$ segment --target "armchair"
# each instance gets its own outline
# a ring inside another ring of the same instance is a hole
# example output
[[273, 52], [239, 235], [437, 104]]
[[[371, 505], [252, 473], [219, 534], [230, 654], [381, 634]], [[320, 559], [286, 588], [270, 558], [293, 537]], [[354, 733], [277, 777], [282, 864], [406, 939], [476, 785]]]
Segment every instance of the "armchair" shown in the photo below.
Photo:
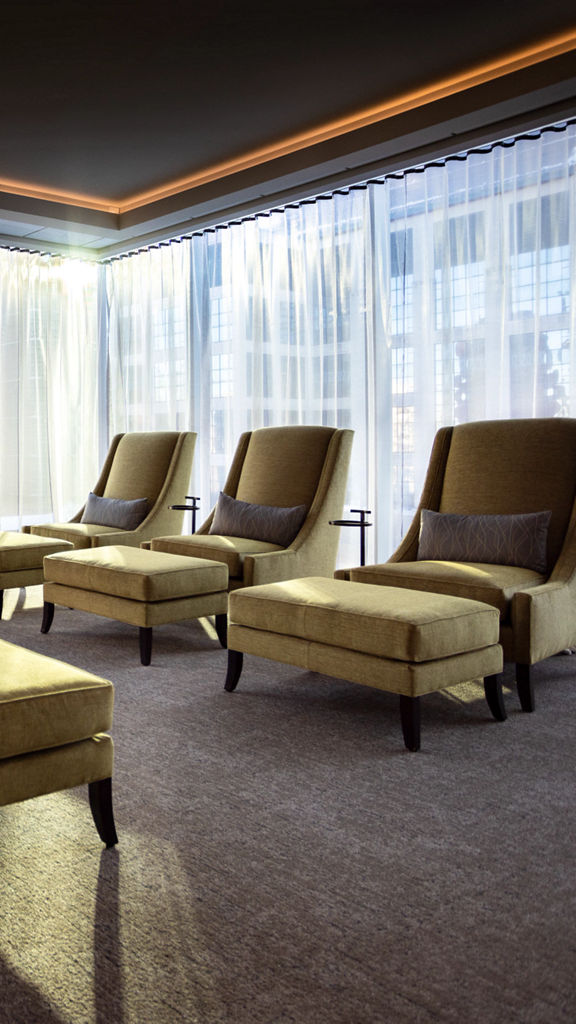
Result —
[[171, 511], [168, 506], [179, 498], [188, 488], [197, 434], [189, 432], [141, 432], [137, 433], [117, 434], [113, 439], [99, 478], [92, 492], [98, 497], [128, 501], [147, 498], [148, 510], [144, 519], [134, 530], [82, 522], [85, 506], [68, 522], [23, 527], [23, 532], [50, 538], [59, 538], [71, 542], [76, 549], [120, 544], [138, 547], [143, 542], [174, 527], [181, 528], [184, 514], [183, 509]]
[[229, 590], [304, 576], [332, 576], [334, 569], [340, 532], [330, 525], [330, 520], [342, 514], [353, 435], [351, 430], [317, 426], [289, 426], [258, 429], [241, 435], [224, 488], [224, 494], [245, 503], [281, 507], [306, 506], [305, 518], [294, 540], [286, 546], [238, 536], [227, 536], [209, 533], [215, 515], [213, 510], [195, 534], [186, 536], [156, 536], [149, 545], [152, 550], [193, 556], [225, 562], [229, 569]]
[[[439, 430], [435, 438], [420, 503], [406, 536], [386, 563], [338, 571], [335, 576], [356, 581], [447, 594], [478, 600], [497, 607], [500, 612], [500, 639], [506, 661], [516, 662], [516, 679], [522, 710], [531, 711], [535, 708], [530, 666], [576, 644], [576, 418], [539, 418], [468, 423]], [[422, 509], [461, 515], [507, 515], [550, 511], [544, 571], [507, 564], [418, 557]]]

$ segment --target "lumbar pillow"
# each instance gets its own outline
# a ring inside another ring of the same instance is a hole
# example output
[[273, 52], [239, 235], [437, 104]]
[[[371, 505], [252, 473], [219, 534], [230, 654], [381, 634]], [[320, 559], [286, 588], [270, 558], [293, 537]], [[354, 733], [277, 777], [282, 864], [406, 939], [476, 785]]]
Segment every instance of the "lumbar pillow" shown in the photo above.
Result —
[[216, 505], [213, 521], [208, 533], [246, 538], [276, 544], [283, 547], [288, 546], [297, 534], [306, 516], [307, 508], [303, 505], [287, 508], [253, 504], [235, 499], [221, 492]]
[[418, 556], [418, 560], [431, 560], [476, 562], [523, 567], [544, 574], [547, 568], [546, 552], [548, 528], [551, 516], [551, 511], [524, 514], [480, 515], [464, 515], [448, 513], [439, 513], [423, 508], [421, 515]]
[[81, 518], [81, 522], [93, 525], [105, 526], [129, 531], [137, 528], [148, 514], [148, 499], [125, 500], [100, 497], [90, 492]]

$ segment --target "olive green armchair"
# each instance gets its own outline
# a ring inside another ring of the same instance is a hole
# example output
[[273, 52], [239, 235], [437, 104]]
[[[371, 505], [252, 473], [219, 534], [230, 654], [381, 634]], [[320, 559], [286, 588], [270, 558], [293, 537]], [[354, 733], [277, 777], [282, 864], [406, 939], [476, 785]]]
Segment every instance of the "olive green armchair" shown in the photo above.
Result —
[[[523, 711], [535, 709], [530, 666], [576, 644], [576, 418], [539, 418], [476, 422], [440, 429], [436, 435], [420, 503], [406, 537], [386, 563], [338, 571], [337, 577], [374, 584], [448, 594], [478, 600], [497, 607], [500, 612], [500, 639], [506, 661], [516, 662], [516, 682]], [[551, 515], [543, 551], [543, 563], [539, 570], [513, 564], [500, 564], [485, 557], [476, 560], [422, 557], [422, 509], [459, 516], [514, 516], [549, 511]]]
[[138, 546], [152, 537], [174, 529], [181, 529], [184, 511], [169, 510], [169, 505], [180, 499], [188, 489], [197, 434], [190, 432], [136, 432], [116, 435], [113, 439], [99, 478], [92, 492], [96, 497], [131, 502], [146, 498], [148, 507], [144, 519], [132, 530], [85, 521], [85, 504], [70, 522], [23, 526], [23, 532], [50, 538], [59, 538], [71, 542], [76, 549], [112, 545]]
[[329, 523], [342, 514], [354, 431], [320, 426], [289, 426], [258, 429], [241, 435], [223, 491], [225, 495], [248, 504], [280, 508], [306, 507], [303, 522], [293, 540], [284, 545], [258, 539], [210, 533], [215, 509], [193, 535], [157, 537], [150, 542], [150, 549], [226, 562], [229, 570], [229, 590], [304, 576], [333, 576], [340, 532]]

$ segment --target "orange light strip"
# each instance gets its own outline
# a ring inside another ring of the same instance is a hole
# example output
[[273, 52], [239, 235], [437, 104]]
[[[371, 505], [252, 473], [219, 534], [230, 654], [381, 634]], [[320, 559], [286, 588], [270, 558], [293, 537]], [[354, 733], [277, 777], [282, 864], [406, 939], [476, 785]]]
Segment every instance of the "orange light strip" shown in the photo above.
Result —
[[34, 185], [4, 179], [0, 181], [0, 191], [16, 195], [39, 199], [46, 201], [117, 214], [121, 213], [120, 201], [101, 199], [87, 195], [53, 190], [46, 190]]
[[197, 173], [178, 179], [159, 188], [135, 194], [127, 200], [99, 200], [93, 197], [55, 191], [47, 191], [23, 183], [0, 181], [0, 191], [117, 214], [121, 214], [222, 178], [259, 165], [415, 109], [553, 58], [576, 49], [576, 27], [566, 32], [549, 38], [529, 47], [517, 50], [499, 58], [476, 66], [468, 71], [436, 81], [428, 86], [404, 93], [384, 103], [366, 108], [349, 117], [333, 120], [308, 131], [289, 136], [275, 145], [258, 148], [237, 158], [212, 165]]

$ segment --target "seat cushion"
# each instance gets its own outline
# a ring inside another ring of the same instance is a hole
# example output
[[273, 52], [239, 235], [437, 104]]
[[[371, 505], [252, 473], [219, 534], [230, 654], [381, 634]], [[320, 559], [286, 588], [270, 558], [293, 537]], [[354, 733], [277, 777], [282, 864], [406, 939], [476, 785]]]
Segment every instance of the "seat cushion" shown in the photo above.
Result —
[[545, 577], [531, 570], [510, 566], [498, 566], [480, 563], [467, 563], [433, 561], [393, 562], [350, 569], [349, 580], [390, 587], [400, 587], [432, 593], [447, 594], [487, 603], [498, 609], [503, 620], [508, 618], [510, 602], [516, 592], [526, 590], [545, 582]]
[[497, 644], [499, 632], [498, 612], [488, 605], [450, 596], [389, 588], [318, 577], [310, 577], [243, 589], [229, 594], [229, 623], [406, 662], [431, 661]]
[[0, 759], [76, 742], [106, 731], [112, 723], [114, 689], [112, 683], [70, 665], [0, 640]]
[[151, 550], [191, 556], [202, 559], [212, 559], [226, 563], [231, 578], [241, 578], [243, 574], [243, 561], [245, 556], [255, 554], [272, 551], [282, 550], [281, 546], [272, 543], [237, 537], [205, 534], [195, 534], [187, 536], [175, 536], [155, 538], [151, 541]]
[[42, 567], [44, 555], [72, 548], [69, 542], [59, 539], [51, 539], [15, 532], [4, 531], [0, 533], [0, 572], [7, 572], [38, 568]]
[[92, 592], [96, 592], [143, 602], [153, 602], [227, 590], [228, 572], [224, 563], [124, 546], [105, 546], [83, 551], [75, 551], [49, 556], [44, 563], [44, 575], [47, 583], [56, 583]]
[[77, 549], [91, 548], [92, 537], [119, 533], [118, 529], [86, 523], [67, 522], [65, 523], [54, 523], [30, 527], [30, 534], [50, 538], [61, 538], [71, 543]]

